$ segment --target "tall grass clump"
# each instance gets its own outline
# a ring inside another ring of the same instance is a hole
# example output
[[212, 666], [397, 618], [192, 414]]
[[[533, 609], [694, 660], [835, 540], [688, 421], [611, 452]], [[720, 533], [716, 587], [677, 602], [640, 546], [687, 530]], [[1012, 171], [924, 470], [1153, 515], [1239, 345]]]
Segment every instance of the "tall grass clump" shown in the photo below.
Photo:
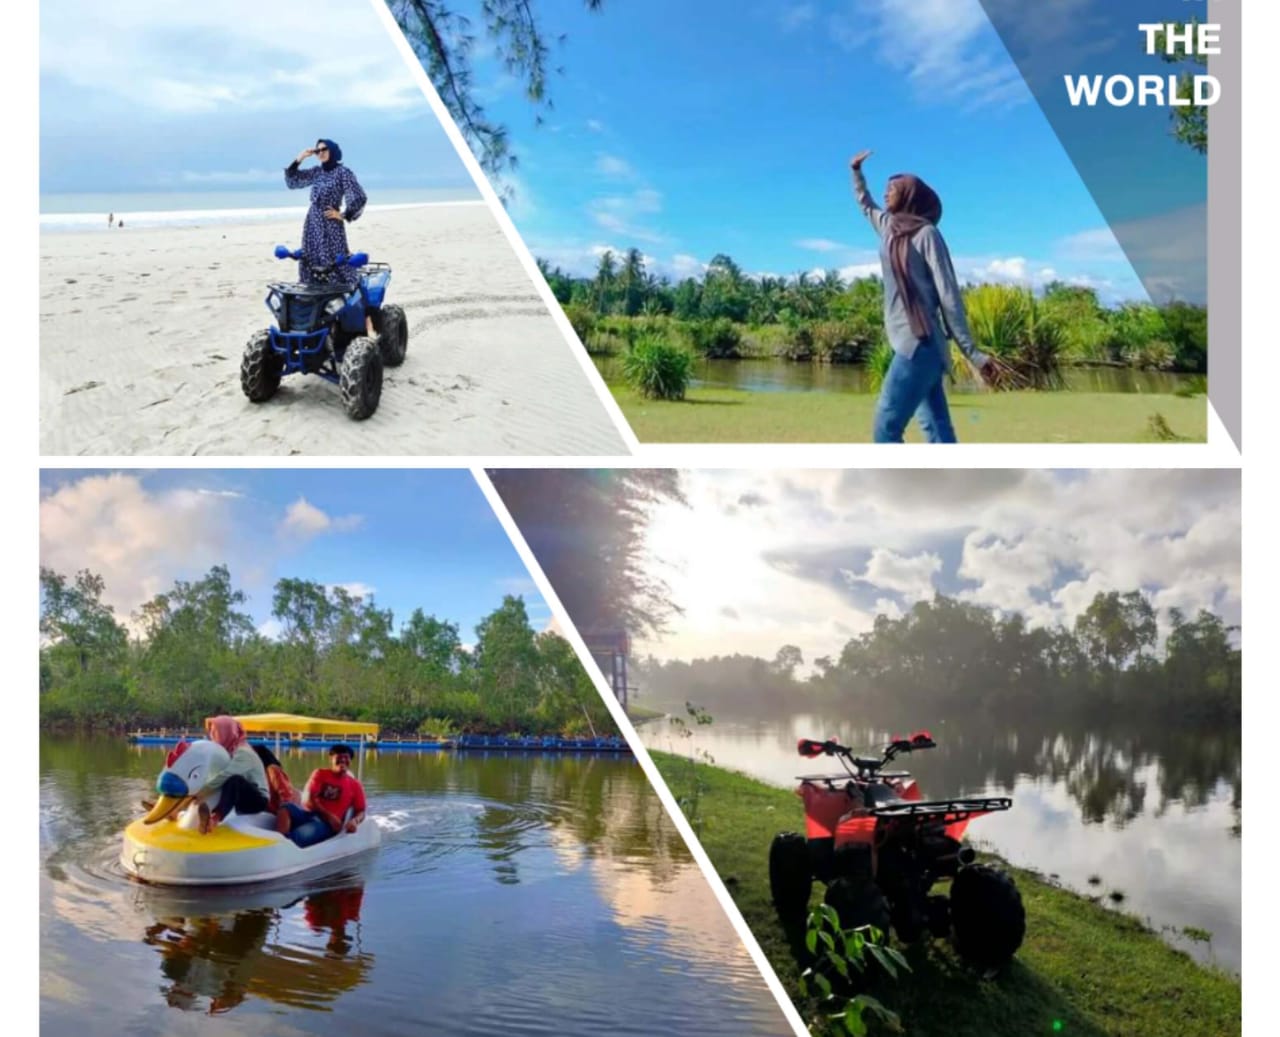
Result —
[[1031, 388], [1038, 389], [1056, 389], [1065, 386], [1061, 371], [1061, 360], [1065, 342], [1062, 326], [1049, 309], [1029, 290], [1012, 286], [987, 284], [970, 289], [965, 296], [966, 315], [977, 347], [992, 358], [995, 375], [992, 384], [995, 389]]
[[628, 384], [643, 396], [650, 399], [684, 400], [693, 369], [693, 357], [684, 349], [655, 338], [645, 338], [636, 342], [623, 359], [623, 374]]

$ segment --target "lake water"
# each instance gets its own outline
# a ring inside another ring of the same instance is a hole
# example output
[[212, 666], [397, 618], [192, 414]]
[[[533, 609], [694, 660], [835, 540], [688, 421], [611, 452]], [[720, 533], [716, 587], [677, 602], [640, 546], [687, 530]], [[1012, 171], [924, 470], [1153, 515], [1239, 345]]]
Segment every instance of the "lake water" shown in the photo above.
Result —
[[[1241, 959], [1240, 733], [1199, 730], [1177, 736], [1150, 731], [1114, 732], [972, 725], [966, 729], [952, 724], [927, 725], [939, 748], [898, 758], [893, 766], [913, 772], [925, 799], [964, 794], [1013, 795], [1013, 809], [979, 818], [969, 828], [969, 839], [989, 846], [1012, 863], [1055, 876], [1062, 885], [1111, 904], [1113, 891], [1124, 895], [1117, 907], [1147, 920], [1169, 941], [1199, 959], [1238, 973]], [[717, 718], [711, 727], [698, 727], [694, 739], [678, 737], [666, 720], [647, 723], [639, 731], [648, 746], [689, 755], [690, 745], [710, 753], [717, 765], [743, 772], [780, 787], [796, 787], [795, 775], [840, 771], [834, 758], [804, 759], [796, 754], [797, 738], [833, 739], [871, 754], [888, 742], [891, 732], [866, 730], [838, 720], [799, 715], [750, 725], [731, 725]], [[793, 817], [778, 817], [778, 830], [803, 830], [803, 813], [798, 799]], [[1212, 934], [1208, 942], [1186, 935], [1188, 927]]]
[[[860, 365], [835, 365], [769, 358], [734, 360], [700, 360], [695, 363], [692, 385], [696, 387], [734, 389], [761, 392], [802, 391], [866, 393], [871, 391], [868, 385], [866, 368]], [[1198, 376], [1121, 368], [1102, 367], [1098, 368], [1069, 367], [1062, 369], [1067, 388], [1073, 391], [1169, 394], [1189, 383]], [[622, 381], [621, 360], [618, 356], [595, 356], [595, 364], [607, 381]], [[974, 387], [961, 383], [949, 388], [953, 392], [968, 392]]]
[[[390, 1035], [676, 1033], [777, 1035], [790, 1029], [634, 760], [581, 756], [426, 753], [373, 753], [364, 766], [371, 821], [384, 828], [381, 848], [328, 873], [239, 889], [181, 891], [130, 882], [117, 863], [120, 833], [163, 765], [164, 749], [128, 747], [121, 738], [45, 738], [41, 742], [40, 807], [41, 1022], [44, 1035], [151, 1034]], [[295, 752], [284, 760], [296, 783], [324, 762], [320, 754]]]

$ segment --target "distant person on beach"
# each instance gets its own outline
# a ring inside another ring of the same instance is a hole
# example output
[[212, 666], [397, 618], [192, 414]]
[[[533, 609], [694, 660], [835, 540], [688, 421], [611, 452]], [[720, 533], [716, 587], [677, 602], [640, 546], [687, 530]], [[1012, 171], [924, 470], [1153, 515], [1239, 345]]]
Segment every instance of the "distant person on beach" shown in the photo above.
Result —
[[[299, 276], [302, 283], [311, 283], [313, 279], [308, 264], [330, 264], [340, 255], [349, 255], [345, 224], [359, 219], [368, 199], [353, 172], [341, 162], [342, 150], [333, 140], [320, 139], [313, 148], [304, 149], [285, 171], [285, 184], [290, 189], [311, 188], [310, 206], [305, 219], [301, 246], [305, 259], [299, 263]], [[335, 272], [341, 282], [354, 286], [359, 276], [357, 271], [344, 267]], [[300, 164], [312, 155], [320, 161], [320, 166], [301, 169]], [[375, 336], [371, 316], [366, 319], [368, 336]]]
[[306, 786], [307, 810], [295, 803], [283, 803], [277, 814], [277, 830], [304, 848], [325, 840], [344, 831], [353, 834], [365, 819], [366, 801], [362, 784], [349, 772], [353, 752], [349, 745], [337, 744], [329, 748], [331, 767], [314, 770]]
[[114, 217], [114, 213], [109, 213], [108, 220], [108, 227], [110, 228], [114, 226], [115, 221]]
[[894, 355], [883, 382], [875, 416], [873, 438], [878, 443], [901, 442], [910, 419], [915, 415], [928, 442], [951, 443], [957, 442], [943, 383], [950, 369], [950, 336], [986, 381], [991, 377], [990, 359], [976, 348], [968, 326], [960, 290], [947, 246], [937, 226], [943, 212], [939, 196], [921, 179], [908, 173], [891, 176], [885, 191], [885, 210], [881, 210], [869, 192], [861, 167], [872, 152], [863, 150], [850, 161], [855, 195], [859, 205], [880, 238], [880, 254], [884, 288], [884, 327]]

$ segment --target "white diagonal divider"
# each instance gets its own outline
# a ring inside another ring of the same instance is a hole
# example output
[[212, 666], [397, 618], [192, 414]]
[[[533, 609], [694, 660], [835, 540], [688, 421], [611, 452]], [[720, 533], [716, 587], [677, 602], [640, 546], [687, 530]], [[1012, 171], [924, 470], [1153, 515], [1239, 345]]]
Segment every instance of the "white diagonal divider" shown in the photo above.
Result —
[[661, 776], [617, 698], [609, 687], [559, 598], [485, 470], [473, 467], [472, 474], [560, 626], [562, 635], [569, 641], [634, 753], [651, 786], [689, 849], [710, 887], [797, 1037], [809, 1037], [809, 1031], [687, 820]]
[[640, 444], [629, 424], [577, 336], [506, 210], [442, 101], [384, 0], [368, 0], [421, 90], [450, 141], [509, 243], [568, 346], [571, 350], [604, 408], [633, 455]]

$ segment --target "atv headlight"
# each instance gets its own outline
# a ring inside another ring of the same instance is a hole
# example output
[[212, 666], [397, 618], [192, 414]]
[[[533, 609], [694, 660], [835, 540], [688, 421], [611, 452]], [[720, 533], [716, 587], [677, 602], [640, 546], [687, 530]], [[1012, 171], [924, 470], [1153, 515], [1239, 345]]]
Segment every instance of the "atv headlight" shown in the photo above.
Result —
[[325, 315], [331, 318], [335, 318], [341, 313], [345, 306], [345, 301], [341, 298], [336, 298], [331, 300], [325, 305], [324, 309]]
[[269, 308], [276, 317], [279, 318], [283, 310], [284, 305], [282, 297], [278, 291], [271, 291], [268, 295], [266, 301]]

